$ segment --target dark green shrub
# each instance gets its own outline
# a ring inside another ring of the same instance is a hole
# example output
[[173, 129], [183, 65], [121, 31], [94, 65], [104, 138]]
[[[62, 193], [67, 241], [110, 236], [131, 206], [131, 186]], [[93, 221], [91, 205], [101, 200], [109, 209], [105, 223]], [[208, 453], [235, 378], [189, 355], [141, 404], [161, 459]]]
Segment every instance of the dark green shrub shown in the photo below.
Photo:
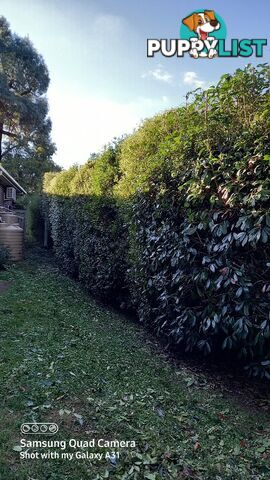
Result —
[[26, 214], [26, 233], [28, 241], [30, 242], [42, 244], [43, 243], [44, 229], [43, 201], [43, 197], [40, 195], [33, 194], [28, 196], [27, 195]]
[[[269, 281], [270, 265], [267, 261], [270, 257], [270, 216], [254, 212], [244, 215], [234, 211], [207, 211], [194, 214], [192, 220], [184, 217], [186, 210], [170, 206], [166, 198], [149, 199], [145, 195], [139, 197], [134, 211], [135, 235], [135, 244], [140, 246], [140, 253], [132, 269], [133, 285], [132, 291], [135, 304], [141, 320], [147, 323], [187, 351], [199, 350], [206, 354], [227, 351], [243, 360], [252, 359], [256, 363], [262, 358], [267, 362], [270, 346], [270, 285]], [[263, 374], [269, 378], [269, 363], [263, 363]]]
[[10, 261], [10, 254], [8, 250], [8, 249], [1, 245], [0, 246], [0, 270], [2, 270], [6, 268]]
[[57, 197], [50, 199], [49, 212], [49, 217], [54, 250], [59, 264], [64, 272], [66, 274], [76, 278], [78, 275], [78, 266], [75, 260], [74, 253], [74, 245], [73, 240], [75, 237], [75, 220], [72, 208], [72, 200], [68, 198]]
[[123, 300], [126, 296], [125, 275], [126, 268], [125, 263], [126, 254], [124, 250], [126, 243], [126, 236], [124, 236], [124, 229], [119, 219], [119, 213], [112, 198], [94, 197], [66, 198], [54, 197], [50, 202], [50, 219], [55, 253], [61, 267], [66, 273], [83, 282], [90, 291], [103, 300], [115, 303]]

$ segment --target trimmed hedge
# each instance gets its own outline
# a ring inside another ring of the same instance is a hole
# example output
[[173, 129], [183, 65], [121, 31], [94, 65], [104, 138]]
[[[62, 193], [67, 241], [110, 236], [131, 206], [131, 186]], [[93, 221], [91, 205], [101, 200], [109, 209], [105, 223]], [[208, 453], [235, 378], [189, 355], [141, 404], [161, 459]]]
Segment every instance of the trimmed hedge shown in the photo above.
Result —
[[65, 272], [81, 280], [90, 291], [104, 300], [135, 310], [140, 320], [182, 350], [229, 355], [240, 359], [252, 375], [270, 378], [270, 176], [270, 100], [269, 96], [270, 70], [265, 64], [256, 68], [249, 66], [231, 75], [224, 75], [217, 86], [192, 95], [189, 105], [166, 112], [147, 121], [131, 136], [106, 148], [100, 156], [80, 168], [73, 168], [45, 179], [55, 253]]
[[91, 292], [101, 299], [116, 304], [123, 302], [127, 294], [127, 290], [125, 278], [126, 272], [126, 259], [124, 229], [120, 220], [118, 211], [113, 200], [100, 198], [90, 199], [86, 197], [77, 198], [72, 199], [68, 198], [61, 199], [53, 197], [50, 201], [50, 211], [49, 215], [51, 227], [51, 232], [54, 243], [54, 248], [58, 262], [65, 273], [81, 280]]

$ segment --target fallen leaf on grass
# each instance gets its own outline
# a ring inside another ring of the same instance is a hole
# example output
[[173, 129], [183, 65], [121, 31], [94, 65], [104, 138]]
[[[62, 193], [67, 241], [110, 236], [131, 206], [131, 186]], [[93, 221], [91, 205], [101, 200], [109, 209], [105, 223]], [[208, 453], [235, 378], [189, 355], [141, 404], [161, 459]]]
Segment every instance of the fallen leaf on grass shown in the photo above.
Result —
[[59, 415], [61, 416], [65, 415], [63, 414], [69, 415], [71, 414], [71, 410], [64, 409], [60, 409], [59, 411]]
[[148, 473], [144, 474], [144, 477], [148, 480], [156, 480], [156, 478], [157, 478], [155, 473]]
[[22, 447], [19, 445], [17, 445], [13, 447], [13, 451], [20, 452], [22, 451]]
[[157, 406], [155, 409], [157, 414], [161, 417], [164, 417], [165, 416], [165, 412], [163, 408], [161, 406]]
[[83, 426], [84, 422], [82, 415], [75, 413], [73, 414], [78, 421], [81, 426]]

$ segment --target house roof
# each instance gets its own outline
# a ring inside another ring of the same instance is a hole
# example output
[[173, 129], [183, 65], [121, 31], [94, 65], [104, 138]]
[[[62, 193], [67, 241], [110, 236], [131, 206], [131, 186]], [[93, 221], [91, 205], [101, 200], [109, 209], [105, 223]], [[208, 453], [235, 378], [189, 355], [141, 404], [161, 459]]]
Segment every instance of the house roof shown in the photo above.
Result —
[[0, 184], [2, 184], [6, 186], [14, 187], [18, 192], [25, 194], [27, 194], [27, 193], [21, 185], [12, 177], [2, 165], [0, 165]]

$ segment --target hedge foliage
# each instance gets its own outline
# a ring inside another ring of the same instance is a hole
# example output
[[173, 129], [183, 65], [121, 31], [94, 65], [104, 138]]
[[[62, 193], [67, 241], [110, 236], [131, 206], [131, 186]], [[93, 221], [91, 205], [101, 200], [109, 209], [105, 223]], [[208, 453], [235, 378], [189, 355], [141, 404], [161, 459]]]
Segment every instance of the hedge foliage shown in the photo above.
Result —
[[7, 248], [2, 245], [0, 245], [0, 270], [4, 270], [8, 265], [10, 261], [10, 254]]
[[46, 177], [45, 182], [55, 253], [64, 271], [80, 279], [93, 293], [106, 300], [135, 310], [140, 320], [183, 350], [228, 355], [240, 358], [251, 374], [270, 379], [270, 128], [270, 68], [264, 64], [255, 68], [250, 65], [232, 75], [224, 75], [216, 86], [191, 94], [185, 107], [171, 110], [146, 121], [133, 135], [104, 149], [102, 154], [82, 167], [74, 167], [67, 171]]
[[31, 243], [37, 243], [43, 246], [44, 238], [44, 222], [43, 207], [42, 209], [43, 203], [43, 196], [38, 194], [33, 194], [26, 197], [26, 200], [24, 206], [26, 210], [26, 234], [27, 240]]

